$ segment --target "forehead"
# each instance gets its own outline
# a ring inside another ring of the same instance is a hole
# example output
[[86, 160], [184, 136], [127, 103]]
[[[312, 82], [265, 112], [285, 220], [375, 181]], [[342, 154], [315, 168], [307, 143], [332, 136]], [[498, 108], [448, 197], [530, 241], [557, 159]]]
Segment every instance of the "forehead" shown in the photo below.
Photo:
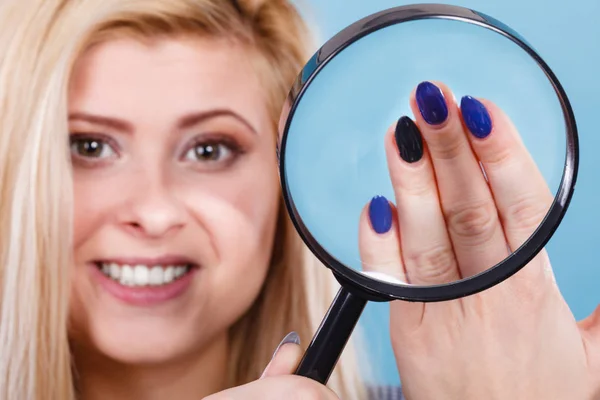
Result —
[[197, 38], [160, 39], [149, 42], [144, 42], [126, 38], [100, 43], [86, 51], [76, 63], [70, 83], [69, 94], [70, 108], [132, 119], [155, 114], [176, 117], [184, 113], [214, 108], [233, 108], [258, 125], [265, 123], [256, 119], [265, 119], [265, 99], [251, 51], [239, 44], [221, 39]]

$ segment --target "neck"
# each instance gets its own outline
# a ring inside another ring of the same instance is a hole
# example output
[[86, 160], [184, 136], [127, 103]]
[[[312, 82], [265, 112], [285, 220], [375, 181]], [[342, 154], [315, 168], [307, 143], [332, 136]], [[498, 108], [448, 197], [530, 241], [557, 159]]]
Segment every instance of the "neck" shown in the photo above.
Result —
[[222, 335], [198, 354], [189, 355], [182, 359], [159, 365], [125, 365], [88, 350], [74, 349], [75, 363], [77, 368], [76, 379], [80, 400], [98, 400], [102, 399], [121, 400], [135, 400], [139, 399], [150, 400], [197, 400], [224, 389], [226, 384], [228, 344], [226, 336]]

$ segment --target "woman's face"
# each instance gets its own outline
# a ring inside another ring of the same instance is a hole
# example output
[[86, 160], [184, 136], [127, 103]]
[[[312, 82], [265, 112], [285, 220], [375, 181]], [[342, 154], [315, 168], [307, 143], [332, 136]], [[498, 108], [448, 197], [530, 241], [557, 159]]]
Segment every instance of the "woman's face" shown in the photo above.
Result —
[[266, 97], [248, 52], [240, 46], [209, 39], [161, 40], [149, 45], [134, 40], [124, 39], [102, 43], [86, 52], [77, 64], [70, 87], [69, 112], [75, 195], [74, 280], [72, 308], [72, 334], [75, 340], [113, 359], [127, 363], [164, 362], [179, 356], [200, 351], [218, 337], [249, 308], [259, 292], [267, 271], [275, 228], [279, 194], [277, 177], [274, 135], [266, 106]]

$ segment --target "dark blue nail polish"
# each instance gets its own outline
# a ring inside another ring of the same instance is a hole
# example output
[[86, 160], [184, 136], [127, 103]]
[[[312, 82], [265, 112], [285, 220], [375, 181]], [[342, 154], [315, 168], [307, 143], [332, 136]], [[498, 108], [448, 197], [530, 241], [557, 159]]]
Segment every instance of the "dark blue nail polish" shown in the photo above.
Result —
[[388, 201], [384, 196], [375, 196], [371, 201], [369, 207], [369, 216], [373, 229], [379, 234], [385, 233], [389, 231], [392, 225], [392, 211]]
[[423, 118], [429, 125], [438, 125], [443, 123], [448, 117], [448, 108], [443, 93], [437, 86], [430, 82], [421, 82], [416, 89], [416, 99], [418, 107]]
[[492, 132], [492, 123], [490, 115], [485, 106], [478, 100], [470, 96], [466, 96], [461, 99], [461, 111], [465, 124], [470, 132], [477, 138], [485, 138]]

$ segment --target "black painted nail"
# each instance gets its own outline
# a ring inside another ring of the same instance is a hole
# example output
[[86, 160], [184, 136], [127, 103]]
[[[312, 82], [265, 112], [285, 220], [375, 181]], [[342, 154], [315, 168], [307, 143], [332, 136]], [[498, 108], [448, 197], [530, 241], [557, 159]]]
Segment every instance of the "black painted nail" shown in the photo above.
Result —
[[385, 233], [389, 231], [392, 225], [392, 211], [389, 203], [387, 199], [383, 196], [375, 196], [371, 201], [369, 207], [369, 217], [373, 228], [376, 233], [381, 234]]
[[492, 132], [492, 121], [489, 113], [485, 106], [478, 100], [470, 96], [464, 96], [461, 100], [461, 112], [466, 126], [473, 136], [481, 139], [486, 137]]
[[423, 118], [429, 125], [438, 125], [443, 123], [448, 117], [448, 108], [442, 91], [434, 84], [426, 81], [419, 84], [416, 90], [416, 95], [415, 95], [418, 107]]
[[416, 124], [407, 116], [403, 116], [398, 121], [395, 131], [395, 139], [401, 158], [408, 163], [413, 163], [419, 161], [423, 155], [423, 142], [421, 134]]

